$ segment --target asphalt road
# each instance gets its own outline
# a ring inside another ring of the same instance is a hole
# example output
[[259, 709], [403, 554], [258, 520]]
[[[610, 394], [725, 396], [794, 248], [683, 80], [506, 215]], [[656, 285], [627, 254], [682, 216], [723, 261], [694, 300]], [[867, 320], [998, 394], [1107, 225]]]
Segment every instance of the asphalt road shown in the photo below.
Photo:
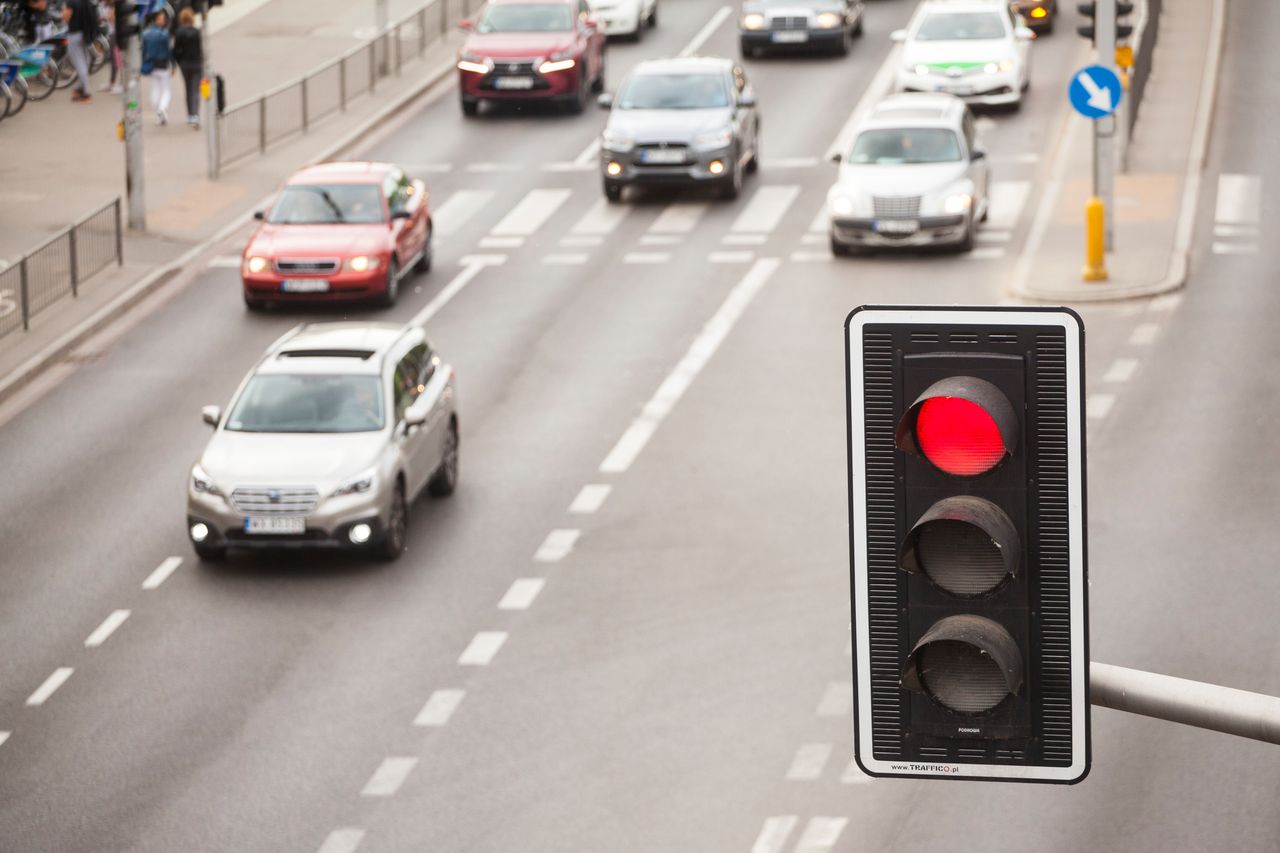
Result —
[[[77, 364], [51, 374], [43, 397], [0, 427], [0, 732], [0, 849], [17, 851], [354, 850], [578, 851], [1131, 850], [1280, 849], [1280, 764], [1267, 749], [1242, 741], [1103, 711], [1094, 714], [1094, 772], [1077, 788], [867, 780], [851, 772], [842, 321], [861, 302], [998, 302], [1039, 192], [1041, 165], [1060, 125], [1066, 82], [1084, 48], [1066, 29], [1036, 44], [1033, 89], [1024, 110], [981, 123], [999, 190], [987, 231], [973, 254], [833, 261], [814, 223], [835, 171], [820, 160], [889, 53], [888, 33], [906, 22], [910, 2], [869, 2], [865, 36], [848, 58], [777, 58], [748, 63], [764, 116], [764, 165], [737, 203], [660, 193], [609, 211], [588, 154], [605, 116], [508, 111], [464, 122], [450, 87], [373, 143], [369, 156], [397, 160], [427, 179], [440, 226], [436, 269], [412, 282], [396, 308], [357, 316], [404, 321], [434, 303], [428, 334], [459, 371], [463, 451], [459, 493], [414, 507], [408, 555], [392, 566], [333, 555], [243, 556], [201, 567], [182, 528], [185, 476], [206, 438], [199, 407], [225, 401], [264, 346], [299, 320], [340, 318], [335, 312], [245, 313], [235, 271], [215, 263], [151, 306], [132, 328], [85, 347]], [[1089, 309], [1089, 387], [1103, 389], [1117, 358], [1139, 363], [1089, 437], [1094, 659], [1280, 693], [1280, 657], [1265, 639], [1279, 582], [1260, 546], [1275, 488], [1261, 462], [1279, 398], [1265, 370], [1277, 346], [1264, 331], [1277, 297], [1267, 283], [1271, 248], [1256, 240], [1253, 254], [1214, 254], [1214, 193], [1206, 193], [1196, 260], [1196, 287], [1183, 298]], [[1225, 79], [1239, 88], [1220, 104], [1212, 157], [1215, 172], [1272, 176], [1266, 149], [1277, 120], [1264, 109], [1279, 12], [1231, 22]], [[608, 48], [611, 86], [640, 58], [676, 53], [705, 31], [701, 53], [737, 55], [732, 18], [707, 31], [720, 5], [689, 0], [663, 4], [660, 26], [641, 42]], [[98, 646], [85, 642], [115, 610], [130, 612]]]

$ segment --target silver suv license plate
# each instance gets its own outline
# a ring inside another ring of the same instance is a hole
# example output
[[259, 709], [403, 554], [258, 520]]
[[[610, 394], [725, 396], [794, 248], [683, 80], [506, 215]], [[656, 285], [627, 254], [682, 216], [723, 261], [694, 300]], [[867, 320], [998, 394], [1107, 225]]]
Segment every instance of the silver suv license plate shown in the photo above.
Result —
[[246, 517], [244, 523], [244, 531], [248, 534], [275, 534], [298, 535], [305, 533], [305, 517]]

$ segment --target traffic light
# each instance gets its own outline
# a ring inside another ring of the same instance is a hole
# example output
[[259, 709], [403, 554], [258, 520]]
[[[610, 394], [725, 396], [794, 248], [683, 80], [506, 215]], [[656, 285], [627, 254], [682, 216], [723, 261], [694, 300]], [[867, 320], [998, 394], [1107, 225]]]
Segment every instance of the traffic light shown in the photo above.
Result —
[[[1121, 0], [1115, 0], [1115, 37], [1118, 42], [1131, 36], [1133, 32], [1133, 26], [1120, 21], [1134, 12], [1134, 3]], [[1077, 9], [1079, 13], [1087, 18], [1088, 22], [1077, 27], [1077, 33], [1093, 42], [1096, 38], [1096, 21], [1099, 3], [1095, 2], [1077, 3]]]
[[871, 775], [1076, 783], [1087, 773], [1090, 758], [1083, 438], [1083, 325], [1075, 313], [1063, 308], [951, 308], [862, 306], [846, 319], [855, 745], [858, 764]]

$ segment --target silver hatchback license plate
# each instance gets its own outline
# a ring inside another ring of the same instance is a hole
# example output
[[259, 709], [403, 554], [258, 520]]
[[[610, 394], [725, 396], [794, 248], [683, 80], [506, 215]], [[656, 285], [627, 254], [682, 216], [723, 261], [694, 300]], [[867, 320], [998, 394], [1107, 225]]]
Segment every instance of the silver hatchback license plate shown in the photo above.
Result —
[[267, 534], [300, 535], [305, 533], [306, 526], [304, 517], [267, 517], [246, 517], [244, 523], [244, 531], [248, 534]]
[[330, 284], [328, 280], [324, 279], [284, 279], [281, 284], [281, 290], [284, 292], [299, 293], [307, 293], [328, 292]]
[[874, 230], [879, 233], [888, 234], [912, 234], [919, 230], [919, 223], [915, 220], [877, 220], [874, 224]]
[[499, 77], [494, 79], [493, 84], [496, 89], [513, 90], [528, 90], [533, 88], [534, 82], [532, 77]]
[[772, 33], [771, 38], [772, 42], [782, 44], [788, 44], [803, 43], [809, 41], [809, 34], [805, 31], [784, 31]]
[[685, 152], [681, 149], [643, 149], [640, 156], [641, 162], [651, 164], [679, 164], [684, 162], [686, 158]]

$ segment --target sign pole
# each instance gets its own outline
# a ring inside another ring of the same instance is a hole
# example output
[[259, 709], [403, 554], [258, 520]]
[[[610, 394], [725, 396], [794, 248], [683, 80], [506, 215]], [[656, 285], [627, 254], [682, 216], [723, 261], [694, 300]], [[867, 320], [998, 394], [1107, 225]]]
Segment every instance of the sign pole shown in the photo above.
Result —
[[202, 20], [201, 38], [204, 67], [203, 78], [207, 88], [203, 88], [202, 94], [206, 103], [207, 173], [209, 180], [218, 180], [220, 172], [219, 96], [220, 92], [215, 71], [211, 58], [211, 41], [209, 27], [209, 6], [207, 0], [202, 0], [201, 6]]
[[[141, 89], [138, 71], [141, 64], [141, 25], [138, 31], [128, 38], [122, 58], [123, 98], [123, 139], [125, 144], [128, 221], [129, 228], [138, 231], [146, 231], [146, 215], [143, 147], [142, 114], [140, 105]], [[123, 25], [117, 21], [118, 28]]]
[[[1114, 251], [1114, 222], [1115, 216], [1114, 195], [1116, 118], [1113, 112], [1094, 121], [1094, 196], [1102, 200], [1104, 207], [1104, 239], [1106, 251]], [[1116, 40], [1116, 0], [1097, 0], [1095, 21], [1096, 35], [1097, 63], [1114, 71]]]

